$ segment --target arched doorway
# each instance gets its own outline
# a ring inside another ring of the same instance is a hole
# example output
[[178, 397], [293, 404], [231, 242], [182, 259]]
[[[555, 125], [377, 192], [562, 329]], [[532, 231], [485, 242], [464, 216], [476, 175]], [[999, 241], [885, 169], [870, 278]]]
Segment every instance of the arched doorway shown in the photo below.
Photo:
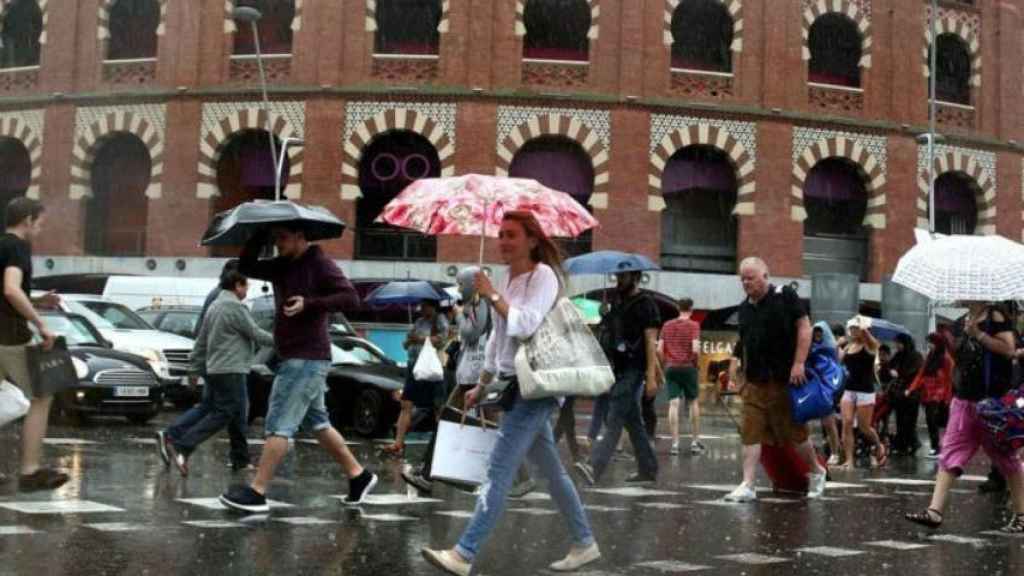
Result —
[[441, 0], [377, 0], [376, 7], [377, 30], [375, 36], [374, 54], [427, 55], [435, 55], [439, 54], [440, 36], [438, 29], [442, 16], [443, 9]]
[[589, 40], [588, 35], [591, 24], [591, 8], [585, 0], [526, 0], [523, 17], [526, 33], [523, 43], [523, 59], [571, 61], [584, 62], [589, 61]]
[[92, 196], [86, 200], [85, 251], [90, 254], [100, 256], [141, 256], [145, 255], [148, 206], [146, 190], [150, 183], [152, 163], [148, 148], [136, 135], [127, 133], [115, 133], [97, 144], [98, 148], [91, 167], [91, 182]]
[[[515, 178], [526, 178], [533, 179], [550, 188], [569, 194], [583, 206], [589, 208], [590, 198], [593, 192], [595, 175], [591, 159], [577, 141], [561, 136], [542, 136], [525, 143], [517, 152], [510, 165], [509, 176]], [[575, 239], [559, 239], [559, 243], [568, 257], [590, 252], [592, 247], [592, 232], [588, 230]]]
[[972, 72], [972, 66], [969, 47], [963, 39], [954, 33], [945, 33], [938, 36], [936, 42], [937, 46], [936, 63], [937, 67], [936, 78], [936, 99], [939, 101], [971, 106], [971, 95], [970, 80]]
[[[257, 23], [261, 52], [265, 55], [280, 55], [292, 53], [293, 34], [292, 25], [295, 15], [295, 0], [237, 0], [236, 5], [257, 8], [263, 16]], [[256, 55], [255, 43], [251, 25], [247, 23], [239, 24], [234, 36], [233, 55]]]
[[864, 223], [867, 207], [867, 190], [864, 178], [856, 165], [848, 159], [832, 157], [818, 162], [810, 172], [805, 182], [803, 194], [807, 217], [804, 223], [804, 275], [819, 273], [848, 273], [865, 277], [868, 270], [868, 233]]
[[362, 196], [357, 202], [356, 259], [427, 261], [436, 261], [437, 244], [435, 237], [423, 235], [415, 232], [375, 222], [385, 206], [410, 184], [418, 179], [439, 177], [441, 169], [437, 150], [425, 137], [412, 131], [396, 130], [382, 134], [370, 142], [364, 149], [359, 167], [359, 184]]
[[[217, 183], [219, 194], [212, 203], [212, 215], [235, 207], [242, 203], [254, 200], [275, 200], [275, 170], [268, 131], [258, 129], [249, 129], [238, 132], [231, 136], [221, 150], [217, 163]], [[237, 256], [239, 249], [235, 247], [213, 247], [210, 254], [215, 257], [228, 257]], [[286, 154], [283, 165], [280, 184], [283, 199], [290, 171], [290, 164]], [[281, 141], [275, 137], [275, 149], [279, 155], [281, 151]]]
[[975, 233], [978, 219], [978, 213], [977, 200], [978, 188], [975, 182], [964, 174], [956, 172], [948, 172], [938, 177], [935, 183], [935, 231], [942, 234], [951, 234], [970, 235]]
[[737, 198], [737, 180], [735, 170], [727, 155], [719, 149], [709, 146], [697, 145], [683, 148], [675, 153], [666, 164], [662, 179], [662, 190], [666, 208], [662, 214], [661, 264], [665, 270], [731, 274], [735, 272], [737, 223], [732, 214]]
[[110, 9], [109, 18], [110, 37], [108, 43], [108, 52], [106, 56], [107, 60], [136, 59], [156, 59], [158, 39], [157, 32], [161, 19], [159, 3], [155, 0], [117, 0]]
[[671, 68], [728, 73], [732, 72], [732, 45], [734, 33], [734, 25], [733, 18], [721, 0], [682, 0], [672, 15], [671, 28], [673, 42], [671, 50]]
[[860, 61], [862, 56], [863, 40], [855, 22], [844, 14], [833, 12], [822, 15], [816, 19], [809, 30], [808, 45], [810, 53], [809, 72], [808, 77], [810, 82], [815, 83], [848, 87], [860, 87], [861, 83]]
[[25, 195], [31, 183], [31, 173], [32, 169], [30, 153], [20, 140], [13, 138], [6, 138], [0, 137], [0, 227], [5, 226], [6, 218], [6, 207], [11, 200], [17, 197]]
[[43, 16], [37, 0], [15, 0], [9, 2], [0, 25], [0, 69], [33, 66], [39, 66], [41, 49], [40, 39], [43, 28]]

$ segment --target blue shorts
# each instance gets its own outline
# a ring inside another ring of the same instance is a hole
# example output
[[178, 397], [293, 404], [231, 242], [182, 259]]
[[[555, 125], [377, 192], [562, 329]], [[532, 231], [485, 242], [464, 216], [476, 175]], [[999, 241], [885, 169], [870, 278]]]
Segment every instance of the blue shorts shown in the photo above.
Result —
[[328, 429], [331, 425], [325, 405], [326, 379], [330, 366], [330, 361], [291, 359], [282, 362], [279, 367], [271, 390], [267, 415], [265, 421], [265, 436], [292, 438], [300, 428], [313, 432], [317, 432]]

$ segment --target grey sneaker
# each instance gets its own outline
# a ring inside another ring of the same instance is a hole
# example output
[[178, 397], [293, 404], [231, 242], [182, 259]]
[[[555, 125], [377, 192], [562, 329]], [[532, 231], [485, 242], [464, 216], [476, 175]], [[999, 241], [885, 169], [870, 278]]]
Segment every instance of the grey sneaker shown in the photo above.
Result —
[[528, 479], [512, 487], [509, 492], [509, 497], [514, 498], [521, 498], [525, 496], [536, 489], [536, 482], [532, 479]]
[[596, 477], [593, 468], [587, 463], [583, 462], [579, 462], [574, 466], [577, 472], [587, 485], [593, 487], [596, 483]]

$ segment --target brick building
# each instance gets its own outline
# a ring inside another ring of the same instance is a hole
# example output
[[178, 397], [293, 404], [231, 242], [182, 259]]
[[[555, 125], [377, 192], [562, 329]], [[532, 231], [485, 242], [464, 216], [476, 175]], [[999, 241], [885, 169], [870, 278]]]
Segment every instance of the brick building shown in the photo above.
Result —
[[[665, 287], [702, 283], [713, 293], [745, 255], [763, 255], [777, 276], [802, 278], [816, 271], [848, 271], [875, 285], [913, 242], [913, 227], [927, 221], [928, 153], [917, 137], [928, 129], [929, 4], [916, 0], [50, 0], [0, 0], [0, 195], [26, 194], [44, 199], [58, 225], [39, 243], [40, 273], [116, 270], [170, 274], [207, 274], [225, 254], [197, 246], [212, 213], [247, 199], [274, 197], [267, 129], [280, 145], [290, 138], [305, 142], [288, 148], [285, 196], [327, 206], [350, 223], [350, 233], [328, 247], [355, 275], [447, 277], [452, 263], [475, 260], [476, 243], [458, 238], [429, 239], [372, 224], [381, 207], [408, 182], [419, 177], [475, 172], [533, 177], [575, 194], [604, 224], [590, 236], [566, 244], [566, 250], [617, 249], [642, 252], [663, 262]], [[1024, 0], [940, 0], [937, 66], [939, 129], [946, 136], [934, 157], [940, 230], [1021, 237], [1024, 208], [1024, 68]], [[259, 6], [265, 14], [259, 25], [271, 99], [269, 118], [261, 105], [252, 33], [231, 17], [236, 3]]]

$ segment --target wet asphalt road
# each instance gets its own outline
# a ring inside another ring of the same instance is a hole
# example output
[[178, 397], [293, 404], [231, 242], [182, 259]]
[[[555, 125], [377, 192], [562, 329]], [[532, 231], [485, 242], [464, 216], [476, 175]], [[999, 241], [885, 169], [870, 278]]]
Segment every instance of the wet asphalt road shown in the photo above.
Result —
[[[53, 494], [18, 495], [11, 483], [0, 487], [0, 574], [100, 575], [141, 574], [302, 574], [373, 575], [438, 574], [419, 557], [421, 546], [450, 547], [457, 539], [475, 502], [472, 496], [445, 487], [435, 488], [434, 501], [410, 500], [399, 475], [401, 461], [379, 458], [379, 442], [354, 438], [356, 455], [382, 476], [375, 494], [385, 500], [353, 510], [340, 505], [348, 486], [326, 454], [306, 439], [297, 441], [268, 496], [283, 505], [266, 518], [244, 518], [219, 509], [214, 500], [230, 483], [243, 481], [249, 473], [232, 474], [226, 467], [228, 443], [223, 435], [208, 442], [191, 460], [192, 476], [185, 478], [163, 466], [153, 446], [152, 432], [174, 416], [166, 413], [154, 424], [140, 428], [111, 419], [76, 428], [52, 426], [46, 456], [72, 474], [72, 482]], [[707, 426], [709, 452], [703, 456], [668, 456], [669, 440], [660, 439], [657, 445], [662, 471], [658, 482], [638, 493], [622, 492], [624, 478], [635, 470], [633, 461], [616, 461], [599, 490], [583, 493], [604, 559], [583, 572], [591, 575], [742, 574], [746, 575], [833, 574], [1024, 575], [1024, 539], [985, 534], [1003, 524], [1003, 506], [1000, 498], [977, 495], [978, 476], [960, 482], [944, 527], [933, 534], [905, 523], [902, 513], [926, 507], [935, 464], [923, 459], [894, 459], [885, 470], [836, 473], [825, 500], [809, 502], [763, 491], [760, 503], [728, 506], [717, 500], [739, 480], [739, 440], [725, 419], [715, 418]], [[567, 552], [567, 531], [542, 486], [527, 499], [515, 500], [481, 555], [477, 570], [490, 575], [547, 574], [546, 566]], [[14, 468], [16, 434], [10, 427], [0, 431], [0, 470], [10, 473]], [[406, 458], [417, 461], [424, 445], [411, 446]], [[983, 475], [988, 464], [979, 457], [971, 474]], [[587, 422], [582, 414], [578, 429], [582, 435]]]

